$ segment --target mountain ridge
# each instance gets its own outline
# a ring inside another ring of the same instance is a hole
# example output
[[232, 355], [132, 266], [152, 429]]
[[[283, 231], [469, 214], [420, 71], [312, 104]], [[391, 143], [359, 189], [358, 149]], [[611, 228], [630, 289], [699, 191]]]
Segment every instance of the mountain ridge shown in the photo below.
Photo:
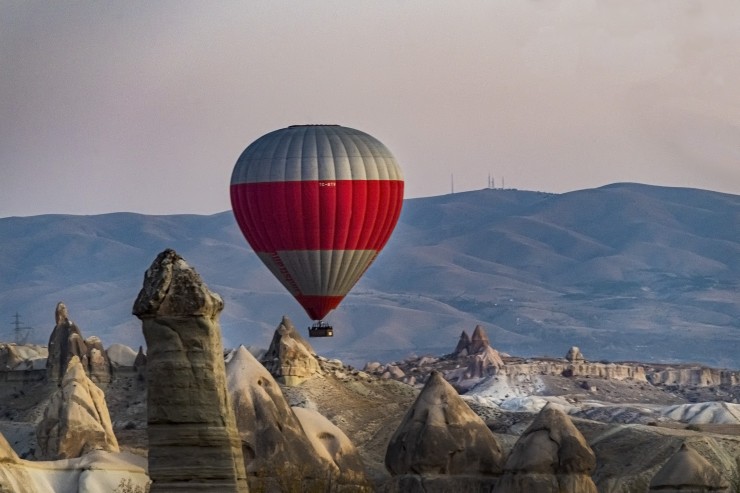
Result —
[[[461, 331], [483, 324], [497, 348], [522, 355], [559, 355], [575, 344], [596, 358], [658, 361], [695, 361], [717, 366], [740, 367], [736, 349], [740, 343], [740, 196], [695, 189], [623, 183], [561, 194], [528, 191], [491, 189], [406, 200], [399, 224], [383, 252], [339, 308], [328, 318], [337, 328], [335, 339], [316, 341], [317, 351], [360, 365], [370, 359], [389, 361], [413, 353], [442, 353]], [[18, 310], [27, 324], [36, 327], [34, 341], [45, 343], [53, 325], [52, 311], [58, 301], [64, 301], [78, 317], [77, 323], [87, 332], [99, 333], [106, 345], [121, 342], [135, 347], [143, 342], [140, 325], [129, 312], [147, 267], [162, 249], [175, 248], [227, 302], [221, 319], [226, 344], [268, 345], [271, 332], [285, 313], [302, 326], [308, 318], [249, 249], [229, 211], [217, 214], [154, 216], [123, 212], [89, 216], [53, 215], [0, 218], [0, 313], [6, 313], [9, 323], [0, 329], [0, 338], [12, 340], [11, 316]]]

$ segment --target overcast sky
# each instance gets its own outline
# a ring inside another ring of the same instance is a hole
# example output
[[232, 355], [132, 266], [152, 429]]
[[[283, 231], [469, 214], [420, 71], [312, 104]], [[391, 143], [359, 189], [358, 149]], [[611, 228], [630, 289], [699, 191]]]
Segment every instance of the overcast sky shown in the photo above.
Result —
[[523, 189], [562, 192], [624, 181], [702, 188], [740, 194], [740, 2], [736, 0], [653, 0], [309, 1], [96, 1], [0, 0], [0, 216], [58, 213], [93, 214], [123, 210], [150, 214], [213, 213], [229, 209], [228, 185], [235, 160], [248, 144], [268, 131], [299, 123], [334, 123], [361, 129], [387, 144], [405, 170], [407, 198], [449, 193], [452, 173], [456, 191], [485, 188], [490, 172], [498, 185]]

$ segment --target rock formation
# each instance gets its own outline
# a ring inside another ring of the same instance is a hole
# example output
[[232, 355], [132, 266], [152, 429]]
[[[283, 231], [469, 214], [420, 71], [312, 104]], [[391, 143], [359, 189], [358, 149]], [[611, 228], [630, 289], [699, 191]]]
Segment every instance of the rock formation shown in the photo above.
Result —
[[94, 384], [87, 376], [78, 357], [72, 356], [62, 380], [60, 388], [51, 397], [42, 419], [37, 425], [36, 434], [42, 456], [48, 459], [65, 459], [78, 457], [93, 450], [101, 450], [118, 452], [118, 445], [112, 426], [103, 391]]
[[104, 348], [101, 340], [96, 336], [92, 336], [84, 340], [86, 349], [87, 365], [86, 370], [92, 381], [99, 383], [109, 383], [111, 379], [111, 365], [110, 360]]
[[498, 351], [489, 346], [485, 346], [482, 350], [468, 357], [468, 366], [466, 374], [466, 378], [481, 378], [494, 375], [499, 370], [504, 367], [504, 363]]
[[702, 367], [697, 367], [693, 368], [670, 368], [653, 371], [649, 373], [648, 379], [653, 385], [710, 387], [713, 386], [729, 386], [740, 385], [740, 371], [736, 370], [721, 369]]
[[579, 347], [576, 346], [572, 346], [567, 353], [565, 357], [566, 360], [572, 363], [577, 362], [584, 362], [585, 358], [581, 352]]
[[132, 348], [123, 344], [115, 343], [110, 346], [106, 351], [107, 355], [112, 367], [117, 368], [133, 368], [137, 354]]
[[67, 308], [64, 303], [60, 302], [56, 305], [55, 318], [56, 324], [50, 336], [48, 345], [47, 374], [47, 380], [54, 382], [60, 382], [70, 360], [75, 356], [79, 358], [82, 366], [88, 374], [93, 382], [100, 384], [108, 384], [111, 378], [110, 362], [99, 338], [93, 336], [87, 340], [83, 339], [80, 329], [69, 317]]
[[48, 351], [46, 347], [28, 344], [19, 345], [12, 343], [0, 343], [0, 371], [42, 369], [45, 367]]
[[146, 373], [147, 357], [143, 350], [143, 346], [140, 346], [135, 358], [133, 366], [136, 374], [139, 381], [146, 381]]
[[244, 492], [248, 490], [241, 446], [227, 389], [219, 317], [223, 304], [222, 298], [208, 289], [199, 276], [175, 251], [169, 249], [160, 253], [146, 272], [142, 288], [133, 306], [133, 313], [141, 319], [148, 349], [147, 368], [149, 460], [149, 474], [153, 482], [151, 492], [174, 491], [197, 491]]
[[458, 357], [463, 357], [469, 355], [469, 349], [471, 341], [469, 336], [464, 329], [461, 334], [457, 345], [453, 353], [453, 356]]
[[471, 339], [470, 345], [468, 349], [468, 353], [472, 355], [483, 351], [486, 347], [490, 347], [490, 342], [488, 337], [481, 325], [477, 325], [474, 330]]
[[453, 356], [458, 357], [464, 357], [481, 352], [490, 346], [490, 341], [485, 331], [481, 325], [476, 325], [471, 338], [465, 331], [462, 332], [456, 347], [453, 353]]
[[501, 355], [490, 344], [489, 339], [481, 325], [477, 325], [470, 339], [464, 330], [461, 335], [453, 355], [460, 362], [460, 366], [454, 369], [447, 370], [444, 375], [446, 380], [452, 384], [459, 392], [464, 393], [479, 382], [483, 378], [492, 376], [498, 373], [505, 365]]
[[284, 316], [276, 329], [270, 345], [267, 351], [262, 357], [261, 362], [270, 373], [274, 377], [280, 382], [293, 387], [321, 371], [313, 349], [308, 342], [301, 337], [288, 317]]
[[680, 448], [655, 475], [650, 484], [650, 492], [673, 493], [690, 493], [723, 492], [728, 490], [729, 485], [720, 475], [715, 467], [710, 464], [707, 460], [690, 447], [683, 443]]
[[503, 470], [503, 458], [501, 449], [496, 439], [480, 417], [471, 410], [451, 385], [447, 383], [439, 372], [433, 372], [416, 400], [405, 416], [391, 439], [386, 452], [385, 465], [391, 474], [399, 477], [395, 479], [399, 491], [415, 488], [414, 484], [424, 481], [425, 485], [434, 477], [441, 475], [435, 487], [439, 492], [454, 485], [472, 481], [473, 485], [492, 485], [496, 478]]
[[558, 493], [562, 492], [575, 493], [596, 493], [597, 489], [591, 477], [596, 465], [595, 455], [583, 436], [563, 412], [548, 404], [517, 441], [505, 465], [505, 473], [501, 478], [496, 488], [496, 493]]
[[240, 346], [231, 356], [226, 366], [227, 384], [241, 441], [243, 454], [250, 485], [253, 489], [264, 490], [289, 478], [298, 484], [324, 481], [333, 471], [333, 464], [317, 455], [297, 417], [286, 401], [277, 383], [269, 373], [244, 346]]
[[315, 411], [299, 407], [292, 408], [310, 442], [317, 457], [322, 459], [330, 464], [329, 476], [333, 484], [343, 484], [345, 489], [349, 486], [353, 486], [355, 491], [365, 490], [368, 484], [365, 476], [364, 467], [359, 452], [342, 430], [330, 422], [327, 418]]
[[2, 434], [0, 434], [0, 492], [5, 493], [38, 493], [32, 483], [31, 477], [23, 466], [21, 461], [13, 449]]
[[[113, 453], [96, 450], [79, 458], [54, 461], [34, 462], [20, 459], [2, 434], [0, 434], [0, 493], [47, 493], [72, 492], [145, 492], [149, 481], [145, 471], [146, 459], [126, 453]], [[124, 484], [127, 489], [121, 488]]]

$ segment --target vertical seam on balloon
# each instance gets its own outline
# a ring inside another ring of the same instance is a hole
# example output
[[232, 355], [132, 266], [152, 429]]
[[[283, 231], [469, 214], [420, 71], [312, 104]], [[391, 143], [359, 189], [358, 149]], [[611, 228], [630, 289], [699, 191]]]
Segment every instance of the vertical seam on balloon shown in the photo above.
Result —
[[[327, 214], [328, 219], [331, 223], [326, 225], [332, 231], [321, 232], [328, 236], [330, 233], [333, 240], [328, 250], [329, 254], [327, 260], [329, 267], [327, 274], [326, 279], [322, 279], [321, 288], [322, 293], [328, 293], [333, 280], [335, 280], [337, 275], [334, 264], [334, 258], [336, 254], [337, 229], [337, 215], [338, 211], [337, 192], [336, 186], [331, 190], [322, 191], [322, 187], [319, 187], [319, 198], [320, 210], [323, 210], [322, 197], [331, 200], [334, 214]], [[334, 184], [336, 185], [337, 174], [334, 150], [330, 136], [330, 132], [326, 130], [328, 127], [323, 127], [323, 133], [327, 143], [327, 151], [330, 155], [327, 158], [327, 162], [333, 163], [334, 167], [333, 174]], [[323, 242], [319, 244], [320, 250], [324, 248]], [[331, 134], [335, 133], [332, 129]], [[321, 174], [318, 179], [321, 180]], [[322, 218], [325, 215], [321, 214]], [[325, 270], [321, 269], [322, 273]], [[324, 260], [322, 256], [321, 260]]]

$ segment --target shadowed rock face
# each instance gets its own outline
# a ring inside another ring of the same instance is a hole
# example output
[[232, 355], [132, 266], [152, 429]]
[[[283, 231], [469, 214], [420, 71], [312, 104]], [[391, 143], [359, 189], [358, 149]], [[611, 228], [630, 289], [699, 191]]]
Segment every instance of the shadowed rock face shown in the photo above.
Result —
[[716, 468], [692, 448], [683, 443], [680, 448], [655, 475], [650, 484], [650, 492], [679, 493], [689, 493], [722, 492], [727, 491], [729, 486], [727, 482], [723, 480]]
[[149, 474], [153, 482], [151, 492], [174, 491], [201, 491], [247, 492], [247, 485], [240, 441], [227, 391], [221, 334], [218, 318], [223, 306], [221, 298], [209, 290], [195, 271], [173, 250], [164, 250], [146, 272], [143, 286], [134, 304], [133, 313], [141, 319], [148, 350], [146, 363], [148, 399]]
[[279, 381], [289, 386], [295, 386], [321, 371], [313, 349], [307, 341], [300, 336], [289, 318], [284, 316], [274, 335], [269, 348], [260, 361], [270, 373], [274, 377]]
[[503, 458], [501, 449], [494, 436], [479, 416], [473, 412], [440, 373], [434, 372], [391, 439], [385, 457], [385, 466], [392, 475], [412, 474], [417, 475], [478, 475], [489, 476], [501, 474], [503, 468]]
[[548, 404], [537, 417], [516, 443], [506, 463], [505, 472], [496, 488], [496, 493], [558, 493], [562, 492], [577, 493], [597, 493], [596, 487], [590, 476], [596, 465], [595, 456], [583, 436], [564, 413]]
[[87, 350], [80, 329], [69, 318], [67, 309], [63, 302], [59, 302], [56, 307], [55, 314], [55, 318], [56, 324], [50, 336], [48, 345], [49, 351], [47, 362], [47, 377], [49, 381], [57, 382], [61, 381], [63, 375], [72, 357], [76, 355], [85, 366]]
[[55, 320], [56, 324], [50, 336], [48, 347], [47, 370], [47, 380], [54, 382], [60, 382], [72, 357], [77, 356], [92, 381], [96, 383], [109, 383], [111, 379], [111, 364], [100, 339], [94, 336], [85, 341], [78, 326], [70, 320], [67, 308], [64, 303], [58, 302], [55, 312]]
[[457, 357], [467, 356], [469, 353], [469, 349], [471, 341], [470, 342], [470, 337], [464, 329], [461, 334], [457, 345], [453, 353], [454, 356]]
[[119, 447], [112, 426], [103, 391], [96, 386], [87, 376], [78, 357], [73, 356], [63, 377], [61, 386], [52, 396], [36, 431], [39, 445], [43, 457], [49, 459], [65, 459], [78, 457], [93, 450], [103, 450], [118, 453]]

